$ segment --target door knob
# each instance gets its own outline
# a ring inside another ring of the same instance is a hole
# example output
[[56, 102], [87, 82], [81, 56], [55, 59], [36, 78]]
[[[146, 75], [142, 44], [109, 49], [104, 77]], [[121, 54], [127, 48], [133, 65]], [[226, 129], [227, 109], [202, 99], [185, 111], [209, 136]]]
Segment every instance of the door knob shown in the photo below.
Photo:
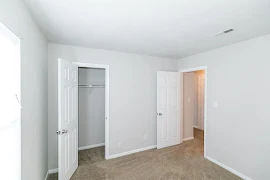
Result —
[[63, 129], [62, 132], [62, 134], [68, 133], [68, 130]]
[[57, 135], [60, 135], [61, 133], [62, 132], [58, 130], [56, 131]]
[[159, 116], [162, 116], [162, 113], [158, 113]]

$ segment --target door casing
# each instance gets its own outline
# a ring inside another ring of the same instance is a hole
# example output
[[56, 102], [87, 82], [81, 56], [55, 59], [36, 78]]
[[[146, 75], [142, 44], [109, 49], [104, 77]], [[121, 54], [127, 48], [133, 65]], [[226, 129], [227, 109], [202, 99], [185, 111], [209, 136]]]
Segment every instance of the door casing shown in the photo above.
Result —
[[110, 78], [109, 71], [109, 65], [99, 64], [86, 63], [76, 62], [72, 62], [72, 63], [77, 65], [79, 69], [80, 67], [89, 68], [96, 68], [105, 69], [105, 160], [110, 159], [109, 150], [110, 128], [109, 130], [110, 124], [110, 109], [109, 102], [110, 98], [109, 97], [110, 93], [109, 88], [109, 76]]

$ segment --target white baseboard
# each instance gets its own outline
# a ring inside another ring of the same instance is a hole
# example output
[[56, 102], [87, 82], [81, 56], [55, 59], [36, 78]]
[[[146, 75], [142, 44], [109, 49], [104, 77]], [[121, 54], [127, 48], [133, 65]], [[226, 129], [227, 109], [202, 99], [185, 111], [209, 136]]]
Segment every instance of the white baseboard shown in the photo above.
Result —
[[142, 148], [129, 151], [113, 155], [110, 155], [108, 159], [111, 159], [120, 157], [128, 155], [139, 152], [148, 150], [153, 149], [157, 147], [156, 145], [151, 145], [153, 146], [150, 146]]
[[245, 180], [252, 180], [251, 178], [246, 176], [235, 170], [229, 167], [214, 159], [210, 157], [206, 156], [205, 157], [205, 158], [214, 163], [227, 170], [236, 175]]
[[193, 126], [195, 128], [203, 131], [205, 130], [197, 126]]
[[49, 172], [47, 172], [45, 178], [45, 180], [49, 179], [48, 178]]
[[58, 168], [54, 169], [52, 169], [48, 171], [48, 175], [49, 174], [57, 173], [58, 172]]
[[105, 143], [99, 143], [101, 144], [96, 144], [82, 147], [79, 147], [78, 150], [82, 150], [94, 148], [96, 147], [105, 146]]
[[194, 137], [190, 137], [188, 138], [184, 138], [183, 141], [186, 141], [194, 139]]

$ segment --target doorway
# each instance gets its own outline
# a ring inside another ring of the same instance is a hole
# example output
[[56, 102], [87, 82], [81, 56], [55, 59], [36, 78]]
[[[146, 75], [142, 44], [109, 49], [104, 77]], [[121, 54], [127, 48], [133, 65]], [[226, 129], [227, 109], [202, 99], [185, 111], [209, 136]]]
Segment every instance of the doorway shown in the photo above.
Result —
[[[94, 142], [94, 145], [90, 146], [90, 148], [104, 145], [106, 147], [104, 148], [105, 154], [105, 159], [109, 159], [109, 118], [110, 114], [109, 101], [110, 88], [109, 87], [109, 80], [110, 76], [109, 69], [109, 65], [84, 63], [74, 62], [72, 63], [76, 65], [77, 65], [79, 70], [79, 82], [78, 88], [82, 90], [86, 88], [87, 89], [89, 90], [87, 95], [90, 95], [94, 90], [99, 91], [95, 94], [99, 94], [100, 99], [96, 100], [103, 101], [105, 102], [99, 102], [102, 104], [99, 104], [101, 108], [97, 108], [96, 111], [100, 111], [95, 115], [100, 116], [99, 119], [104, 119], [104, 124], [103, 122], [104, 127], [100, 127], [104, 132], [104, 141], [105, 142], [101, 143]], [[84, 145], [80, 146], [79, 145], [79, 150], [83, 150]], [[92, 109], [93, 112], [96, 109]], [[79, 122], [80, 120], [80, 115], [79, 117]], [[80, 104], [79, 107], [77, 108], [80, 108]], [[80, 84], [81, 81], [82, 84]]]
[[[93, 152], [92, 148], [98, 148], [100, 156], [99, 157], [103, 159], [109, 159], [109, 65], [104, 65], [90, 64], [86, 63], [70, 62], [62, 59], [58, 59], [58, 126], [59, 130], [57, 130], [58, 138], [58, 168], [59, 166], [58, 174], [59, 179], [64, 180], [70, 179], [75, 172], [79, 165], [93, 162], [90, 160], [98, 158], [94, 155], [98, 152]], [[87, 156], [91, 154], [96, 157], [89, 157], [89, 162], [83, 162], [85, 153], [80, 151], [86, 151]]]
[[78, 89], [78, 134], [79, 166], [95, 159], [105, 160], [105, 68], [91, 68], [79, 67], [78, 74], [78, 78], [79, 82]]
[[181, 111], [183, 115], [182, 116], [181, 125], [182, 123], [182, 141], [188, 141], [195, 138], [199, 142], [201, 142], [204, 147], [204, 157], [206, 153], [206, 143], [205, 139], [207, 131], [206, 132], [207, 108], [207, 102], [206, 98], [207, 92], [207, 67], [197, 67], [199, 68], [186, 69], [180, 71], [182, 79], [181, 83], [182, 85], [182, 104]]

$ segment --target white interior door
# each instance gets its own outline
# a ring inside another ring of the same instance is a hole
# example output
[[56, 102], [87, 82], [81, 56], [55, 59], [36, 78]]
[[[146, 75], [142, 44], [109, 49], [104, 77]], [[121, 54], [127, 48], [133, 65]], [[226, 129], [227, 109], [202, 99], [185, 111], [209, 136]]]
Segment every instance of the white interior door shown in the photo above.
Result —
[[78, 66], [62, 59], [58, 59], [58, 129], [59, 127], [58, 136], [58, 150], [59, 180], [66, 180], [70, 179], [73, 174], [78, 166]]
[[180, 95], [179, 97], [180, 89], [180, 81], [178, 72], [171, 72], [159, 71], [157, 74], [157, 149], [161, 148], [175, 145], [180, 143]]
[[204, 93], [205, 85], [205, 78], [204, 74], [200, 74], [198, 77], [198, 125], [200, 129], [204, 130], [204, 103], [205, 99], [204, 97], [205, 91]]

